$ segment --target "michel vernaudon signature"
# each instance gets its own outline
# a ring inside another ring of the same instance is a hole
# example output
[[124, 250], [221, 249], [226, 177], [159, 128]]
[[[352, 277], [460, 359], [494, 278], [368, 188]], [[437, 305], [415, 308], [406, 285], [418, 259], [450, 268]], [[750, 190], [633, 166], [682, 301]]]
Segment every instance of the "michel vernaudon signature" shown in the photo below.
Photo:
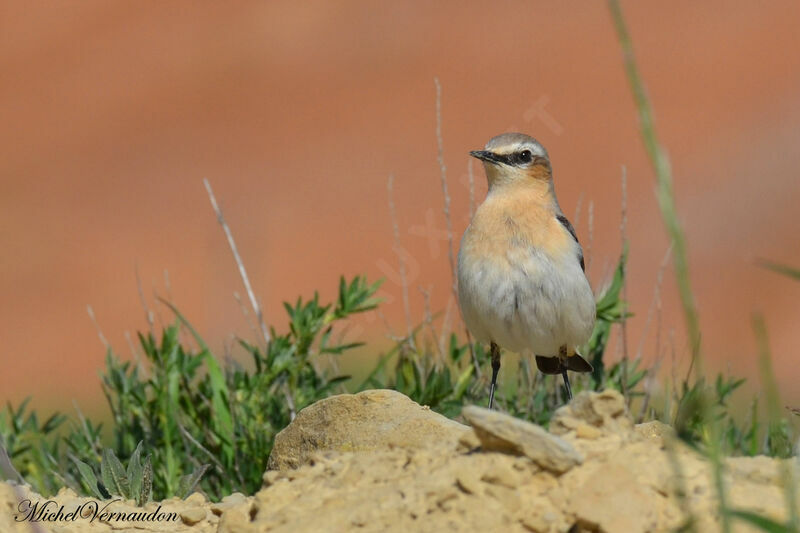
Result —
[[18, 506], [18, 514], [14, 516], [17, 522], [27, 521], [34, 522], [51, 522], [84, 520], [109, 522], [113, 521], [118, 522], [161, 522], [176, 521], [180, 518], [176, 512], [162, 512], [160, 503], [155, 510], [149, 512], [137, 511], [124, 512], [109, 510], [109, 506], [123, 500], [117, 499], [106, 502], [101, 502], [90, 500], [66, 512], [65, 507], [52, 500], [32, 502], [29, 498], [21, 501]]

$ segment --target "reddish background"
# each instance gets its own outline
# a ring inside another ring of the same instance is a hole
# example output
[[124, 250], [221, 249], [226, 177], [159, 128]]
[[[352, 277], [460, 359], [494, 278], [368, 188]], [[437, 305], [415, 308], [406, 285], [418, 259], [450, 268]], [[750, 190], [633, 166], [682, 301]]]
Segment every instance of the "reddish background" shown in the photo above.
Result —
[[[520, 130], [536, 136], [552, 154], [560, 203], [570, 217], [583, 197], [578, 233], [588, 243], [587, 205], [594, 202], [590, 277], [599, 286], [619, 252], [620, 167], [627, 165], [630, 253], [631, 346], [637, 346], [667, 243], [654, 195], [654, 179], [638, 135], [637, 121], [607, 9], [601, 2], [439, 2], [84, 2], [5, 2], [0, 9], [0, 296], [0, 401], [34, 395], [37, 404], [69, 408], [71, 398], [91, 407], [102, 403], [98, 378], [105, 352], [85, 309], [91, 303], [104, 334], [124, 357], [130, 353], [123, 333], [147, 328], [136, 287], [135, 264], [151, 307], [155, 291], [166, 296], [163, 272], [168, 270], [173, 300], [219, 352], [231, 333], [251, 335], [232, 293], [243, 289], [200, 180], [212, 180], [270, 323], [286, 328], [281, 302], [317, 289], [330, 298], [340, 274], [387, 277], [384, 312], [393, 329], [404, 329], [386, 197], [387, 176], [394, 173], [401, 242], [409, 253], [412, 313], [417, 322], [424, 309], [418, 286], [431, 289], [433, 310], [447, 307], [449, 279], [435, 132], [434, 75], [441, 79], [444, 146], [457, 239], [467, 224], [466, 153], [503, 131]], [[662, 140], [671, 155], [680, 214], [688, 235], [692, 276], [710, 368], [730, 368], [757, 381], [751, 312], [764, 311], [783, 394], [791, 400], [800, 399], [796, 389], [800, 284], [753, 266], [759, 256], [800, 267], [800, 238], [797, 232], [800, 102], [800, 4], [788, 0], [731, 7], [725, 2], [626, 2], [624, 6]], [[670, 268], [664, 284], [663, 338], [676, 329], [676, 356], [685, 363], [684, 335]], [[361, 321], [360, 333], [373, 343], [345, 365], [372, 365], [387, 330], [375, 317]], [[479, 198], [486, 192], [482, 170], [475, 166]], [[649, 339], [644, 357], [655, 356]]]

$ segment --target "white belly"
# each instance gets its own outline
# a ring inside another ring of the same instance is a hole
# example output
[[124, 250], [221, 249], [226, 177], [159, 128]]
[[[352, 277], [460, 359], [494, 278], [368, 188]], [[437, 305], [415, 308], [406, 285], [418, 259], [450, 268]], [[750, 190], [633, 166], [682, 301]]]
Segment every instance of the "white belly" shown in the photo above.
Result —
[[460, 252], [458, 267], [459, 302], [467, 327], [478, 340], [484, 342], [492, 341], [504, 348], [516, 352], [529, 351], [542, 356], [558, 356], [560, 347], [566, 345], [569, 352], [588, 341], [593, 329], [596, 309], [593, 293], [575, 255], [571, 254], [557, 260], [534, 248], [512, 250], [506, 258], [490, 261], [465, 257]]

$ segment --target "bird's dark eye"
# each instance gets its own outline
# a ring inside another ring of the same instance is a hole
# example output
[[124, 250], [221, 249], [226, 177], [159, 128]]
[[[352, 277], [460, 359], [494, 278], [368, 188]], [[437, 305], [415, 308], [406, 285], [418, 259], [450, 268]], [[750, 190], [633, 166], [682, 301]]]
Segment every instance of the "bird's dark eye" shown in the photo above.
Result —
[[522, 163], [528, 163], [532, 161], [532, 154], [530, 150], [524, 150], [518, 153], [518, 160]]

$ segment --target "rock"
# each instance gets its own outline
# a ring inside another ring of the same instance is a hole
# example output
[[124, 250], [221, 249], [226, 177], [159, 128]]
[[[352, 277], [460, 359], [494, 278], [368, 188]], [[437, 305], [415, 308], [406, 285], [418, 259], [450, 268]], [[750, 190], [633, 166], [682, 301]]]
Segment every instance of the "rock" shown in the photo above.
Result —
[[207, 514], [206, 509], [199, 507], [191, 507], [180, 512], [180, 516], [184, 524], [193, 525], [205, 519]]
[[295, 468], [307, 462], [313, 453], [322, 450], [331, 450], [341, 452], [364, 452], [394, 446], [409, 449], [417, 449], [429, 446], [456, 446], [460, 437], [470, 431], [467, 427], [421, 406], [399, 392], [388, 390], [370, 390], [355, 394], [338, 395], [320, 401], [302, 410], [291, 424], [277, 435], [268, 463], [268, 470]]
[[478, 495], [482, 493], [481, 479], [471, 471], [468, 471], [457, 474], [456, 481], [459, 488], [467, 494]]
[[222, 498], [221, 501], [222, 503], [231, 504], [239, 504], [246, 503], [247, 499], [245, 495], [240, 492], [235, 492]]
[[[615, 532], [674, 531], [685, 522], [684, 507], [688, 507], [696, 518], [697, 531], [715, 533], [721, 531], [715, 487], [709, 462], [686, 445], [671, 446], [671, 457], [662, 443], [671, 428], [653, 422], [633, 428], [617, 393], [585, 394], [559, 413], [559, 438], [539, 427], [478, 408], [464, 409], [476, 431], [456, 424], [455, 435], [425, 439], [423, 423], [412, 423], [423, 409], [406, 399], [377, 401], [389, 414], [367, 416], [360, 429], [355, 418], [348, 422], [357, 434], [396, 432], [398, 424], [417, 430], [416, 445], [399, 446], [396, 439], [375, 440], [369, 454], [354, 445], [355, 451], [320, 449], [308, 452], [306, 463], [294, 469], [266, 471], [262, 488], [254, 497], [234, 493], [213, 504], [201, 493], [146, 504], [145, 510], [175, 513], [176, 520], [168, 523], [97, 520], [42, 522], [43, 530], [61, 533], [125, 533], [134, 531], [188, 533], [308, 533], [320, 531], [374, 531], [385, 533], [413, 531], [450, 532]], [[783, 481], [786, 468], [797, 468], [796, 459], [778, 460], [765, 457], [741, 457], [724, 459], [728, 504], [784, 524], [788, 517]], [[25, 486], [0, 482], [0, 532], [31, 533], [30, 523], [15, 521], [19, 498], [39, 502], [48, 500]], [[62, 488], [52, 499], [69, 511], [92, 499]], [[566, 472], [544, 469], [539, 463], [560, 463], [564, 455], [572, 460]], [[390, 418], [398, 405], [411, 405], [404, 420], [395, 424]], [[682, 501], [675, 493], [678, 469], [686, 496]], [[114, 510], [140, 511], [124, 502], [117, 502]], [[439, 422], [430, 424], [433, 435], [443, 435]], [[746, 524], [735, 522], [733, 531], [751, 531]], [[577, 464], [575, 448], [583, 453], [583, 463]]]
[[634, 429], [636, 433], [646, 439], [651, 440], [663, 445], [664, 439], [674, 435], [673, 429], [669, 426], [659, 421], [654, 420], [648, 422], [637, 424]]
[[517, 488], [520, 484], [519, 476], [514, 470], [512, 465], [508, 465], [503, 463], [503, 464], [498, 465], [483, 475], [481, 479], [490, 484], [498, 485], [513, 489]]
[[656, 530], [659, 514], [659, 496], [640, 484], [627, 465], [616, 462], [602, 464], [570, 497], [569, 508], [576, 516], [580, 525], [591, 530], [597, 530], [611, 533], [615, 532], [636, 533]]
[[598, 438], [602, 435], [602, 431], [596, 427], [585, 423], [578, 425], [575, 429], [575, 434], [576, 438], [581, 439], [588, 439], [593, 440]]
[[256, 533], [260, 530], [252, 524], [248, 507], [240, 506], [225, 512], [220, 519], [218, 533]]
[[781, 472], [782, 468], [794, 468], [795, 461], [791, 460], [786, 464], [782, 465], [780, 461], [764, 456], [756, 456], [754, 457], [730, 457], [725, 460], [725, 464], [727, 471], [737, 477], [758, 483], [765, 484], [777, 484], [781, 482]]
[[[633, 428], [633, 422], [627, 411], [624, 398], [618, 391], [609, 389], [599, 393], [586, 391], [580, 393], [567, 405], [558, 409], [551, 420], [549, 428], [554, 435], [564, 435], [581, 430], [585, 435], [587, 431], [586, 425], [596, 428], [603, 434], [628, 434]], [[596, 438], [600, 435], [594, 432], [592, 438]]]
[[528, 457], [540, 467], [555, 473], [563, 473], [582, 462], [582, 456], [567, 442], [549, 433], [541, 427], [512, 417], [502, 413], [475, 406], [468, 406], [463, 409], [462, 414], [470, 423], [480, 441], [484, 451], [497, 451], [514, 455], [523, 455]]
[[194, 492], [187, 497], [183, 500], [188, 504], [201, 505], [207, 502], [208, 500], [204, 494], [200, 492]]

